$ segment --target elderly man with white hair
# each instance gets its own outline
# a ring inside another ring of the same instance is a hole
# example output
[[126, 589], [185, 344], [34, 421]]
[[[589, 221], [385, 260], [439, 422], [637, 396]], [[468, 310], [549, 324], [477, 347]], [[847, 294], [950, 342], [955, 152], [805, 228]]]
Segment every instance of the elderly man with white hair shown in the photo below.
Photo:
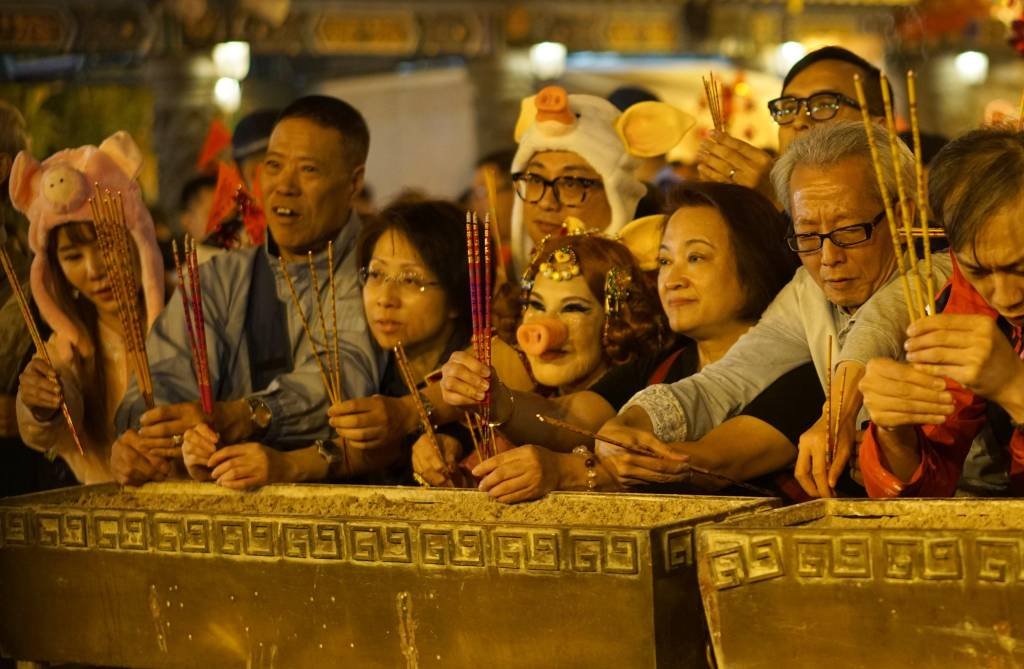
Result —
[[[833, 404], [841, 393], [845, 395], [842, 416], [832, 416], [839, 429], [835, 459], [827, 470], [824, 439], [802, 437], [794, 475], [809, 496], [833, 496], [837, 487], [862, 496], [863, 488], [846, 477], [840, 480], [852, 450], [861, 400], [857, 387], [867, 361], [881, 355], [898, 358], [904, 342], [901, 333], [908, 317], [897, 275], [897, 262], [882, 195], [875, 176], [865, 129], [860, 123], [843, 122], [818, 127], [795, 140], [772, 169], [772, 183], [794, 226], [788, 242], [803, 264], [758, 321], [723, 358], [698, 374], [673, 384], [651, 386], [633, 397], [618, 416], [603, 427], [600, 433], [622, 441], [644, 444], [663, 452], [667, 442], [693, 441], [736, 414], [776, 379], [799, 365], [813, 361], [823, 388], [831, 376]], [[888, 151], [879, 151], [887, 192], [895, 193], [896, 170], [900, 171], [913, 203], [914, 158], [905, 145], [899, 143], [895, 167]], [[630, 458], [655, 472], [670, 468], [681, 469], [677, 460], [655, 458]], [[937, 257], [933, 267], [942, 281], [951, 268]], [[884, 129], [872, 126], [876, 144], [888, 146]], [[598, 454], [617, 454], [616, 447], [600, 441]], [[818, 424], [807, 433], [825, 434]], [[828, 360], [838, 363], [829, 370]]]

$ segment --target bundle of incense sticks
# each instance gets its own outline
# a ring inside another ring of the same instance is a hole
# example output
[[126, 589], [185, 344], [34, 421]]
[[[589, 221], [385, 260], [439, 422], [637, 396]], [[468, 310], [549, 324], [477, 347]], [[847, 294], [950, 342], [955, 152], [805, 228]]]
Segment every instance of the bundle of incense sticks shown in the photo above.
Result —
[[[591, 439], [595, 441], [603, 441], [623, 449], [629, 452], [656, 458], [661, 457], [656, 452], [640, 444], [627, 444], [590, 431], [552, 417], [536, 413], [537, 420]], [[776, 496], [773, 492], [764, 488], [728, 477], [694, 465], [689, 465], [689, 470], [693, 473], [727, 482], [732, 485], [766, 496]]]
[[344, 396], [342, 385], [340, 352], [337, 317], [333, 242], [328, 242], [327, 250], [328, 270], [328, 292], [331, 305], [332, 322], [329, 327], [323, 305], [323, 295], [315, 265], [312, 252], [307, 252], [307, 259], [311, 296], [314, 302], [315, 316], [319, 321], [323, 343], [322, 347], [317, 343], [288, 270], [286, 260], [280, 256], [280, 267], [290, 291], [294, 305], [317, 362], [325, 389], [332, 404], [340, 403]]
[[412, 398], [423, 430], [440, 461], [444, 463], [444, 458], [439, 444], [428, 412], [418, 389], [418, 384], [413, 374], [402, 343], [398, 343], [393, 349], [395, 359], [400, 375]]
[[140, 313], [139, 286], [135, 271], [136, 264], [133, 246], [126, 224], [122, 194], [105, 189], [101, 192], [99, 184], [94, 184], [95, 195], [89, 199], [98, 243], [103, 256], [108, 278], [117, 303], [119, 316], [123, 330], [127, 356], [132, 367], [147, 408], [154, 408], [153, 389], [145, 343], [145, 331], [144, 320]]
[[184, 240], [184, 263], [187, 271], [183, 271], [182, 262], [179, 256], [177, 242], [172, 241], [172, 254], [178, 279], [195, 375], [199, 390], [202, 409], [207, 418], [213, 416], [214, 404], [209, 372], [208, 355], [205, 333], [205, 321], [203, 309], [196, 247], [193, 239], [187, 234]]
[[[888, 89], [888, 82], [884, 75], [880, 78], [886, 116], [889, 146], [897, 183], [897, 196], [900, 200], [899, 211], [910, 260], [911, 272], [907, 268], [900, 239], [901, 235], [892, 203], [892, 199], [885, 182], [885, 178], [873, 132], [873, 125], [860, 76], [855, 74], [854, 81], [878, 186], [884, 204], [909, 318], [911, 322], [927, 314], [923, 295], [929, 291], [921, 285], [921, 276], [917, 268], [917, 257], [912, 232], [913, 224], [905, 194], [898, 157], [898, 137], [895, 131]], [[922, 234], [927, 237], [927, 214], [923, 219]], [[930, 254], [923, 270], [931, 276]], [[923, 169], [919, 160], [915, 160], [918, 169]], [[915, 287], [911, 291], [911, 279]]]
[[[467, 256], [472, 320], [472, 341], [475, 357], [490, 369], [491, 363], [491, 338], [492, 326], [491, 301], [493, 296], [492, 249], [489, 217], [485, 216], [482, 224], [475, 212], [467, 212], [466, 227]], [[470, 432], [482, 460], [495, 454], [496, 448], [490, 416], [491, 393], [488, 389], [482, 402], [479, 419], [470, 417], [469, 424]]]
[[[18, 303], [22, 315], [38, 353], [50, 368], [54, 370], [54, 366], [43, 341], [26, 297], [23, 292], [11, 260], [6, 249], [0, 240], [0, 263]], [[78, 432], [72, 420], [69, 409], [62, 393], [60, 400], [60, 409], [79, 454], [84, 455], [84, 449], [80, 440]]]
[[721, 97], [721, 84], [715, 76], [713, 72], [709, 72], [708, 77], [701, 77], [705, 91], [706, 99], [713, 123], [715, 129], [721, 132], [725, 132], [726, 125]]

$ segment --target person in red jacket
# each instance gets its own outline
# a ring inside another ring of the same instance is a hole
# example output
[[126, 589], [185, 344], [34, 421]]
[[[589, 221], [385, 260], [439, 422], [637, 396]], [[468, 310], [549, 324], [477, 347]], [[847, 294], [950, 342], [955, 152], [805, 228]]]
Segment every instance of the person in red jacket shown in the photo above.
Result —
[[1000, 126], [973, 131], [947, 145], [935, 158], [929, 180], [930, 208], [945, 227], [955, 271], [937, 299], [937, 314], [920, 319], [907, 328], [906, 363], [881, 358], [870, 362], [860, 386], [871, 421], [858, 455], [867, 491], [873, 497], [916, 496], [952, 496], [975, 438], [1008, 453], [1008, 488], [1012, 495], [1024, 495], [1024, 345], [1021, 330], [1024, 319], [1024, 133]]

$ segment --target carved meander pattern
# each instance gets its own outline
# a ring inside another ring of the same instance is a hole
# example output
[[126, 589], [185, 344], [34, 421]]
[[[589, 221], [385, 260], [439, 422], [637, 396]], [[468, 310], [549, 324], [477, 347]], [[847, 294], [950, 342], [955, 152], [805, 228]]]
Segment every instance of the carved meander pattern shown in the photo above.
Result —
[[953, 582], [976, 584], [982, 587], [1024, 585], [1024, 533], [1017, 531], [968, 531], [946, 534], [899, 531], [834, 534], [764, 534], [708, 533], [701, 544], [715, 547], [700, 558], [706, 574], [702, 580], [718, 591], [780, 578], [791, 582], [841, 584], [875, 583], [920, 585]]
[[[0, 548], [37, 547], [59, 550], [93, 550], [254, 560], [291, 560], [346, 563], [354, 565], [419, 568], [425, 570], [468, 570], [490, 568], [503, 571], [555, 575], [560, 573], [597, 574], [638, 578], [651, 569], [645, 558], [652, 544], [644, 530], [554, 528], [390, 521], [318, 519], [294, 517], [252, 517], [220, 515], [56, 508], [0, 507]], [[659, 538], [667, 572], [693, 565], [692, 531], [689, 527], [666, 530]]]

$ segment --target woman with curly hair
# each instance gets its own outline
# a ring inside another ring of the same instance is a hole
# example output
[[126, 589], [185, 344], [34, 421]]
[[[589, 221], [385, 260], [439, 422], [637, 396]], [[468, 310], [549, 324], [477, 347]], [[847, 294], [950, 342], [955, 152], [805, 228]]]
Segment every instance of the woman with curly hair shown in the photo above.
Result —
[[[616, 489], [655, 481], [624, 481], [611, 469], [570, 452], [587, 441], [577, 435], [537, 421], [534, 415], [542, 413], [596, 432], [633, 394], [648, 385], [683, 378], [720, 359], [755, 321], [791, 275], [796, 263], [784, 245], [785, 222], [768, 200], [751, 190], [730, 184], [697, 183], [680, 186], [671, 194], [667, 220], [661, 230], [657, 255], [657, 284], [661, 305], [676, 338], [656, 352], [634, 354], [631, 359], [613, 368], [583, 391], [548, 399], [524, 393], [509, 393], [497, 378], [492, 396], [511, 405], [511, 417], [502, 430], [516, 443], [543, 444], [548, 448], [522, 447], [480, 465], [474, 473], [482, 478], [480, 487], [500, 501], [513, 502], [538, 497], [553, 489]], [[445, 366], [442, 387], [447, 403], [467, 407], [477, 402], [489, 385], [489, 372], [469, 357], [455, 355]], [[766, 391], [764, 400], [750, 406], [763, 412], [754, 419], [763, 420], [785, 440], [805, 422], [804, 417], [784, 418], [774, 427], [777, 394], [802, 383], [801, 376], [813, 371], [799, 368]], [[420, 476], [435, 481], [441, 468], [430, 461], [421, 463]], [[491, 413], [503, 418], [510, 410], [497, 405]]]

